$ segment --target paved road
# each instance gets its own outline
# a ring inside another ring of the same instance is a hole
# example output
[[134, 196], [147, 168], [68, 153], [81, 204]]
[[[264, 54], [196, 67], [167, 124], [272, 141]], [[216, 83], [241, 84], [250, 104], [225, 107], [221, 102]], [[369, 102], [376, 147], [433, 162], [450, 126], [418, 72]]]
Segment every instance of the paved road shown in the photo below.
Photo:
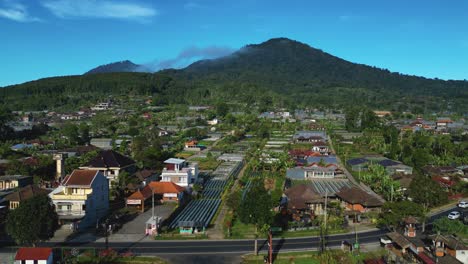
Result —
[[[173, 263], [201, 263], [212, 256], [219, 258], [219, 263], [238, 263], [239, 256], [246, 253], [253, 253], [254, 245], [254, 240], [208, 240], [164, 241], [148, 241], [148, 240], [137, 242], [112, 242], [108, 244], [109, 247], [122, 252], [130, 252], [140, 255], [156, 255], [167, 259]], [[320, 243], [320, 237], [310, 237], [306, 238], [291, 238], [285, 239], [277, 238], [273, 240], [273, 247], [275, 252], [318, 250]], [[44, 243], [39, 243], [39, 246], [60, 247], [92, 248], [101, 249], [105, 248], [106, 244], [102, 242], [68, 243], [60, 243], [46, 242]], [[358, 240], [361, 245], [369, 244], [377, 244], [380, 238], [388, 231], [384, 230], [375, 230], [358, 233]], [[344, 239], [354, 243], [356, 234], [342, 234], [340, 235], [332, 235], [327, 238], [327, 246], [331, 248], [339, 247]], [[259, 254], [266, 254], [268, 247], [265, 239], [258, 239]], [[430, 222], [439, 217], [445, 217], [449, 212], [458, 209], [450, 208], [431, 217]], [[13, 251], [11, 247], [0, 248], [0, 253]], [[9, 246], [8, 244], [0, 243], [0, 246]], [[195, 256], [197, 261], [193, 262]]]

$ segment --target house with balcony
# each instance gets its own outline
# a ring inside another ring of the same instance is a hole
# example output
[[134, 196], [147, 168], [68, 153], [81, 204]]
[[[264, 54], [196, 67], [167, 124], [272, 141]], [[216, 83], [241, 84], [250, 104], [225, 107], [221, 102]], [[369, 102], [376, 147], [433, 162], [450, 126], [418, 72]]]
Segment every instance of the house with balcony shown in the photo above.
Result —
[[100, 152], [95, 158], [90, 161], [87, 165], [79, 167], [80, 169], [87, 170], [98, 171], [102, 172], [105, 177], [109, 180], [109, 186], [111, 186], [111, 183], [117, 180], [120, 173], [124, 171], [129, 172], [127, 173], [132, 174], [136, 172], [136, 162], [130, 158], [123, 155], [115, 151], [111, 150], [106, 150]]
[[49, 196], [54, 204], [61, 224], [72, 223], [75, 229], [80, 229], [95, 225], [103, 217], [107, 214], [109, 207], [109, 188], [108, 179], [104, 176], [102, 172], [95, 170], [74, 170], [72, 173], [64, 178], [59, 187], [52, 191]]
[[186, 160], [174, 158], [170, 158], [164, 162], [165, 166], [162, 171], [161, 178], [161, 182], [172, 182], [182, 187], [186, 187], [196, 182], [199, 172], [197, 163], [188, 163]]

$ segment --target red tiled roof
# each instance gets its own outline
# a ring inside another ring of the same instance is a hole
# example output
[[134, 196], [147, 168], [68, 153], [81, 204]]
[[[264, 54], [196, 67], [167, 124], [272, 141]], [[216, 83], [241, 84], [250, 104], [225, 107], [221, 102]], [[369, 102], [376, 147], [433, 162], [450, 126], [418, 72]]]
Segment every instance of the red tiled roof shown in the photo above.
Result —
[[144, 200], [150, 197], [151, 197], [152, 193], [150, 186], [146, 185], [143, 189], [137, 191], [130, 195], [127, 199], [131, 199], [135, 200], [140, 199], [144, 199]]
[[62, 183], [65, 186], [91, 186], [92, 183], [97, 174], [101, 172], [93, 170], [92, 170], [74, 170], [70, 175], [66, 177]]
[[185, 143], [187, 146], [196, 146], [198, 143], [199, 142], [195, 140], [191, 140]]
[[19, 249], [16, 254], [15, 260], [47, 260], [52, 252], [52, 248], [45, 248], [37, 247], [35, 248], [19, 248]]
[[174, 193], [179, 193], [184, 191], [185, 189], [182, 187], [172, 182], [152, 182], [148, 184], [149, 187], [153, 189], [155, 194]]

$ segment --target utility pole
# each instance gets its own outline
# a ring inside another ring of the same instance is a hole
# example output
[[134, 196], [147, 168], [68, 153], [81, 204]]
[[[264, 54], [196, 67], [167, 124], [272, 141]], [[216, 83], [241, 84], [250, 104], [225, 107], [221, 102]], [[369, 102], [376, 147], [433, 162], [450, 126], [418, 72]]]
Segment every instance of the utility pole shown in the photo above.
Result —
[[255, 224], [255, 236], [254, 251], [255, 255], [258, 255], [258, 248], [257, 235], [258, 237], [257, 232], [257, 224]]
[[273, 247], [272, 240], [272, 232], [270, 228], [269, 233], [269, 239], [268, 237], [269, 241], [269, 264], [272, 264], [273, 263], [272, 256]]

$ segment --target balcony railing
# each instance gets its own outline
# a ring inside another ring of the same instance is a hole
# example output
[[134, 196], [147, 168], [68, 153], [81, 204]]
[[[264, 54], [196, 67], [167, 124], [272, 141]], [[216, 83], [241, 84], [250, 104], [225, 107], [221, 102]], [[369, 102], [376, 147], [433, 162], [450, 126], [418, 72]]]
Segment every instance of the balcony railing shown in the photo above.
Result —
[[56, 211], [59, 216], [84, 216], [85, 214], [85, 210], [60, 210], [60, 209]]
[[53, 195], [52, 199], [61, 200], [87, 200], [90, 194], [70, 194], [58, 193]]

